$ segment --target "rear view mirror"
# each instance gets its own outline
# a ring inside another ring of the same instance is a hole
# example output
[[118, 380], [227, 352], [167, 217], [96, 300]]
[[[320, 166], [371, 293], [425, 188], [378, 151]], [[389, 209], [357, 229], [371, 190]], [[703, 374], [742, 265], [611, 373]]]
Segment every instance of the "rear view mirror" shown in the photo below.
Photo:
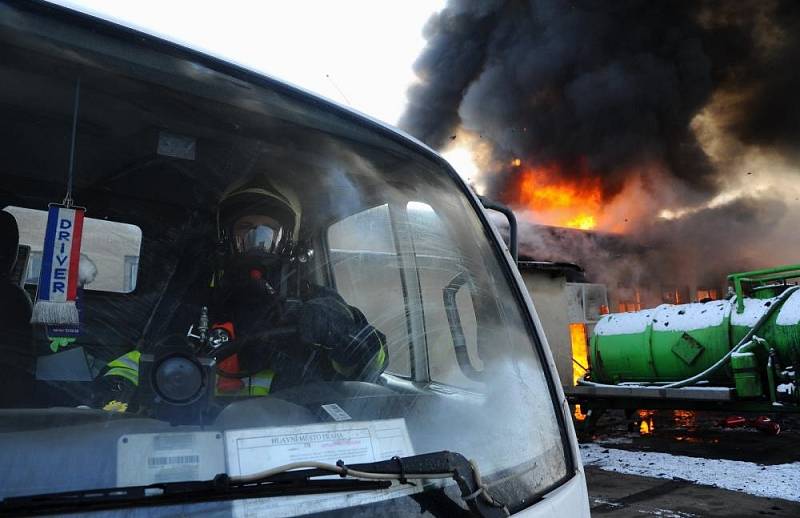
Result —
[[497, 211], [504, 215], [508, 221], [509, 227], [509, 250], [515, 264], [518, 264], [518, 237], [517, 220], [512, 210], [506, 206], [498, 202], [479, 196], [479, 200], [486, 209]]
[[[134, 291], [136, 285], [142, 236], [141, 229], [134, 225], [85, 217], [84, 222], [81, 249], [81, 268], [86, 271], [84, 288], [88, 290], [127, 293]], [[24, 284], [37, 286], [41, 267], [43, 242], [47, 219], [47, 211], [10, 206], [3, 209], [15, 216], [19, 229], [19, 243], [21, 247], [27, 247], [29, 251], [26, 272], [20, 272]], [[20, 260], [16, 267], [21, 267]]]

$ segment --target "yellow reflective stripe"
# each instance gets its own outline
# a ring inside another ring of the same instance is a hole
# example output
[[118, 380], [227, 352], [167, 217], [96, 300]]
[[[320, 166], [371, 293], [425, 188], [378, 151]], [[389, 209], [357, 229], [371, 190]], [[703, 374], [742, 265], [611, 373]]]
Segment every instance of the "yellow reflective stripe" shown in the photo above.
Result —
[[109, 369], [103, 376], [119, 376], [126, 379], [138, 387], [138, 372], [139, 362], [142, 352], [134, 350], [127, 353], [109, 362], [107, 366]]
[[250, 395], [257, 396], [263, 396], [268, 395], [274, 376], [274, 372], [270, 370], [263, 370], [250, 378], [249, 389]]
[[380, 335], [373, 331], [380, 344], [380, 348], [378, 352], [374, 357], [368, 366], [367, 369], [368, 372], [377, 372], [381, 370], [384, 366], [387, 356], [385, 347], [383, 342], [380, 338]]
[[384, 366], [386, 360], [387, 350], [386, 345], [381, 338], [381, 334], [377, 332], [377, 331], [374, 327], [372, 332], [375, 336], [379, 343], [380, 349], [376, 359], [376, 363], [375, 367], [379, 369]]
[[331, 360], [331, 363], [335, 371], [339, 374], [346, 377], [350, 376], [354, 373], [356, 366], [346, 367], [342, 365], [334, 360]]
[[[379, 334], [373, 328], [371, 334], [374, 334], [379, 344], [379, 350], [370, 361], [367, 365], [364, 370], [366, 372], [373, 370], [377, 371], [383, 367], [386, 360], [386, 348], [384, 343], [381, 339]], [[331, 359], [331, 363], [335, 371], [340, 374], [347, 377], [353, 375], [356, 370], [357, 366], [345, 366]]]
[[380, 368], [384, 365], [386, 358], [386, 352], [385, 348], [382, 343], [378, 354], [373, 362], [374, 362], [376, 368]]
[[127, 353], [115, 359], [108, 363], [108, 367], [112, 368], [117, 367], [131, 369], [138, 371], [138, 368], [141, 355], [141, 352], [135, 350]]
[[120, 367], [116, 367], [108, 370], [103, 376], [118, 376], [122, 377], [126, 379], [138, 387], [138, 373], [136, 370]]
[[242, 378], [244, 387], [234, 392], [227, 392], [221, 391], [215, 386], [215, 395], [222, 397], [264, 396], [268, 395], [275, 375], [273, 371], [269, 370], [264, 370], [257, 373], [250, 378]]

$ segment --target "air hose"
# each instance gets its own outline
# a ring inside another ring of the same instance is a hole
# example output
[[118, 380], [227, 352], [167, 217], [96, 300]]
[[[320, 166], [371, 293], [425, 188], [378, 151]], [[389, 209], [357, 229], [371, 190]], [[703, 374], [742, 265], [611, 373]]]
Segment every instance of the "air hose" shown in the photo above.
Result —
[[[728, 363], [733, 354], [750, 345], [756, 333], [761, 327], [779, 307], [781, 307], [791, 294], [800, 289], [800, 286], [793, 286], [782, 293], [777, 299], [758, 320], [755, 324], [737, 344], [729, 350], [727, 354], [705, 370], [695, 375], [685, 379], [665, 384], [660, 384], [656, 386], [644, 384], [626, 383], [625, 386], [630, 387], [658, 389], [676, 388], [680, 388], [692, 385], [707, 379], [713, 374]], [[619, 387], [619, 385], [598, 383], [589, 381], [581, 378], [577, 382], [578, 385], [601, 387]]]

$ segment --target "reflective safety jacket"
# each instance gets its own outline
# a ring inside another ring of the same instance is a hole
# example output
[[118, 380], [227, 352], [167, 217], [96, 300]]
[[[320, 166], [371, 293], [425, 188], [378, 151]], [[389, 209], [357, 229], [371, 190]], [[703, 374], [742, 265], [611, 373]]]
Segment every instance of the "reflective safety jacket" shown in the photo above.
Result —
[[[215, 385], [215, 396], [264, 396], [269, 394], [275, 373], [269, 369], [265, 369], [256, 373], [249, 377], [234, 380], [218, 375]], [[139, 364], [142, 352], [133, 350], [115, 359], [108, 364], [108, 369], [103, 376], [107, 378], [120, 377], [138, 387], [139, 379]], [[229, 379], [237, 383], [224, 383]], [[236, 359], [232, 357], [227, 360]]]
[[[387, 355], [385, 335], [370, 325], [361, 311], [347, 304], [333, 289], [315, 286], [312, 293], [294, 313], [291, 323], [298, 327], [298, 336], [285, 343], [267, 343], [250, 347], [219, 363], [214, 393], [219, 396], [263, 396], [280, 389], [309, 382], [342, 380], [373, 381], [386, 369]], [[104, 375], [106, 379], [118, 377], [138, 386], [141, 351], [131, 351], [110, 362]], [[270, 316], [261, 320], [253, 314], [238, 313], [236, 329], [236, 339], [245, 339], [279, 323]], [[253, 374], [247, 377], [225, 376], [224, 373], [238, 373], [241, 369]]]
[[[251, 396], [265, 396], [269, 394], [277, 373], [270, 369], [263, 369], [248, 377], [240, 378], [230, 378], [218, 374], [215, 385], [215, 395], [220, 396], [238, 397]], [[360, 376], [355, 376], [358, 367], [342, 365], [334, 360], [330, 360], [331, 367], [338, 374], [340, 379], [369, 380], [376, 378], [385, 369], [387, 356], [385, 346], [380, 336], [376, 334], [375, 338], [381, 341], [379, 351], [370, 362], [366, 369], [361, 369]], [[138, 387], [139, 379], [139, 364], [141, 356], [141, 352], [134, 349], [108, 363], [104, 378], [119, 377]], [[233, 373], [238, 371], [239, 358], [235, 355], [220, 363], [220, 367], [229, 372]]]

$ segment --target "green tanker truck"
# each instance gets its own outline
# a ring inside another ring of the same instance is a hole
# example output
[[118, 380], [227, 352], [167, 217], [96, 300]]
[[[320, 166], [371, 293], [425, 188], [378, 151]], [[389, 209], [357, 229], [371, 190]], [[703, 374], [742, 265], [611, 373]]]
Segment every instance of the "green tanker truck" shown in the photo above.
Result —
[[599, 320], [590, 339], [588, 373], [567, 391], [571, 401], [589, 409], [624, 408], [719, 409], [766, 412], [800, 412], [800, 385], [798, 378], [800, 359], [800, 264], [729, 275], [730, 291], [726, 299], [678, 305], [664, 305], [636, 312], [609, 314]]

